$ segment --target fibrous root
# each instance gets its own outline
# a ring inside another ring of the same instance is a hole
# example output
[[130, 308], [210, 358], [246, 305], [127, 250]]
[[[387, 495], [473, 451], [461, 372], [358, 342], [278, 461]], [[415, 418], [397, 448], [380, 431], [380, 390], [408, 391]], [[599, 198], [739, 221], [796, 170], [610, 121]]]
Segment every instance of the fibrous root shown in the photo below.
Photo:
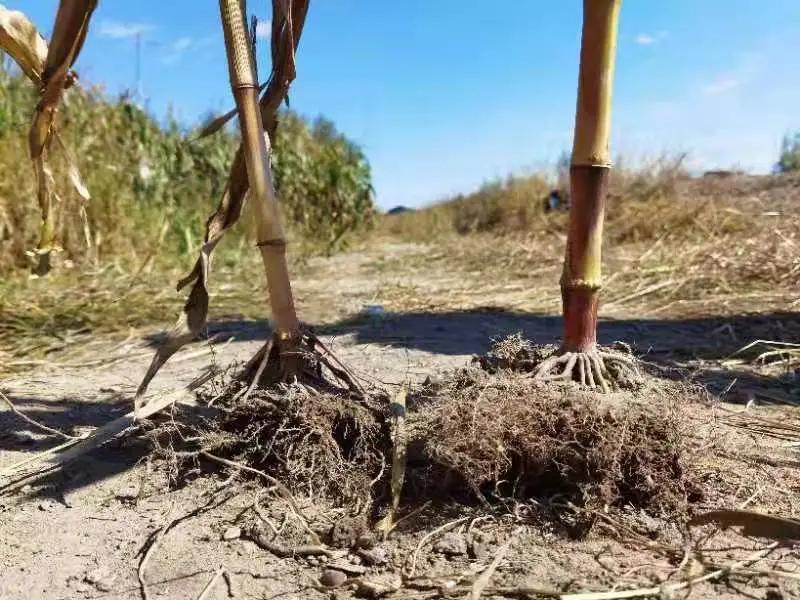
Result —
[[585, 351], [570, 351], [562, 350], [541, 362], [534, 371], [534, 379], [542, 381], [574, 381], [593, 389], [598, 388], [607, 394], [612, 388], [627, 387], [633, 382], [639, 379], [640, 375], [635, 359], [631, 355], [612, 350], [595, 347]]
[[[302, 327], [297, 333], [290, 336], [275, 333], [245, 366], [240, 376], [240, 380], [247, 382], [249, 386], [242, 392], [246, 399], [256, 386], [269, 386], [281, 383], [299, 383], [316, 389], [329, 390], [336, 387], [360, 396], [365, 392], [354, 375], [330, 350], [323, 342], [306, 327]], [[332, 380], [326, 374], [332, 375]]]

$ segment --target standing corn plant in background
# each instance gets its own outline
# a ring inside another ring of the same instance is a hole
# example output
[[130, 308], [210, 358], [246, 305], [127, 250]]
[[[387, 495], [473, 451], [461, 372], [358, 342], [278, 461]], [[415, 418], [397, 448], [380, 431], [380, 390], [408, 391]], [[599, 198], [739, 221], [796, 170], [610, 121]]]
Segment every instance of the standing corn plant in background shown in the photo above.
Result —
[[[597, 316], [601, 279], [601, 259], [603, 224], [609, 174], [611, 167], [609, 148], [613, 81], [618, 23], [621, 0], [584, 0], [577, 108], [570, 173], [571, 198], [566, 252], [561, 280], [564, 336], [561, 351], [541, 364], [536, 374], [538, 379], [574, 379], [582, 384], [608, 391], [615, 374], [636, 368], [630, 357], [597, 348]], [[553, 374], [553, 370], [562, 366], [563, 371]]]
[[[84, 201], [89, 201], [89, 195], [76, 166], [57, 129], [56, 116], [64, 90], [72, 86], [75, 78], [71, 68], [84, 42], [90, 18], [98, 0], [73, 0], [60, 3], [49, 47], [32, 23], [21, 12], [9, 10], [0, 4], [0, 47], [9, 54], [38, 89], [40, 95], [29, 134], [29, 148], [37, 180], [37, 195], [42, 218], [38, 245], [33, 257], [33, 272], [40, 276], [50, 271], [52, 254], [59, 249], [55, 235], [56, 217], [54, 202], [58, 200], [54, 187], [53, 175], [48, 163], [48, 156], [54, 143], [66, 153], [69, 177], [75, 190]], [[91, 241], [86, 227], [87, 245]], [[81, 207], [85, 223], [85, 207]]]
[[282, 115], [276, 143], [280, 151], [275, 153], [272, 165], [277, 188], [286, 217], [304, 238], [311, 240], [327, 255], [345, 247], [347, 233], [372, 226], [375, 215], [369, 163], [359, 147], [336, 130], [332, 122], [321, 117], [316, 119], [310, 128], [295, 114], [287, 112]]

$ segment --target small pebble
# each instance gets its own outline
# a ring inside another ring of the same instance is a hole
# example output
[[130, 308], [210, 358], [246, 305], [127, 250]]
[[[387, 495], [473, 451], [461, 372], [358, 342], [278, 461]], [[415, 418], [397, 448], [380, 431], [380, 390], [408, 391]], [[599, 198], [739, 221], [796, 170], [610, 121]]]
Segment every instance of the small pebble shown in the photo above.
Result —
[[459, 556], [467, 553], [467, 541], [464, 535], [452, 532], [444, 535], [434, 546], [434, 551], [438, 553], [450, 556]]
[[131, 502], [137, 500], [139, 496], [140, 490], [139, 486], [135, 484], [131, 484], [123, 487], [115, 491], [115, 498], [124, 502]]
[[357, 539], [355, 545], [357, 548], [370, 549], [374, 547], [376, 542], [375, 537], [370, 534], [361, 534]]
[[225, 541], [231, 541], [240, 538], [241, 534], [241, 528], [234, 526], [226, 528], [222, 535], [222, 539]]
[[116, 574], [110, 570], [104, 567], [99, 567], [85, 574], [84, 581], [94, 586], [98, 591], [105, 592], [109, 592], [113, 589], [116, 578]]
[[379, 547], [375, 547], [370, 549], [362, 549], [358, 550], [358, 554], [362, 558], [364, 563], [371, 566], [381, 566], [387, 564], [388, 560], [388, 554], [385, 548]]
[[321, 573], [320, 582], [323, 586], [333, 588], [343, 585], [347, 580], [347, 575], [340, 571], [332, 569], [326, 569]]
[[370, 598], [379, 598], [390, 594], [400, 589], [402, 581], [399, 575], [389, 573], [385, 573], [363, 578], [359, 581], [357, 590], [359, 595]]
[[47, 512], [51, 512], [59, 506], [54, 500], [48, 499], [40, 502], [37, 506], [40, 511]]

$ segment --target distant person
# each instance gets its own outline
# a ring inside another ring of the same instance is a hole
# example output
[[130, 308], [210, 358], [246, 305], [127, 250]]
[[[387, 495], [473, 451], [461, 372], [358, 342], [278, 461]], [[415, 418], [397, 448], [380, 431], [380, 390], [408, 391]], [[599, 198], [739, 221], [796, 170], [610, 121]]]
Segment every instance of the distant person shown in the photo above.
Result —
[[558, 189], [553, 189], [548, 196], [545, 201], [544, 208], [545, 212], [558, 211], [562, 210], [566, 210], [567, 206], [561, 194]]

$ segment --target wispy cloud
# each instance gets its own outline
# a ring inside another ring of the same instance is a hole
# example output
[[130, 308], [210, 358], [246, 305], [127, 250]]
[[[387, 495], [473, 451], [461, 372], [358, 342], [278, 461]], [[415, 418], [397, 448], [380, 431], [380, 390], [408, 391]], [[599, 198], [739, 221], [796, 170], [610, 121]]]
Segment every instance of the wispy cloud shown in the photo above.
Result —
[[742, 84], [742, 80], [736, 77], [730, 76], [719, 76], [703, 87], [704, 94], [711, 95], [717, 95], [726, 93], [738, 87]]
[[112, 20], [103, 20], [99, 26], [99, 35], [104, 37], [118, 39], [130, 38], [138, 34], [142, 34], [156, 29], [153, 25], [145, 23], [123, 22]]
[[180, 62], [186, 53], [190, 50], [196, 50], [209, 44], [214, 40], [214, 36], [209, 36], [198, 38], [194, 38], [190, 36], [183, 36], [176, 39], [172, 42], [164, 46], [165, 50], [160, 59], [163, 64], [168, 65], [174, 65]]
[[664, 31], [660, 31], [654, 34], [646, 33], [640, 33], [634, 38], [634, 42], [639, 45], [644, 45], [644, 46], [656, 44], [668, 36], [668, 32]]
[[271, 26], [272, 28], [271, 20], [258, 20], [256, 27], [256, 38], [266, 39], [270, 38], [271, 34]]

